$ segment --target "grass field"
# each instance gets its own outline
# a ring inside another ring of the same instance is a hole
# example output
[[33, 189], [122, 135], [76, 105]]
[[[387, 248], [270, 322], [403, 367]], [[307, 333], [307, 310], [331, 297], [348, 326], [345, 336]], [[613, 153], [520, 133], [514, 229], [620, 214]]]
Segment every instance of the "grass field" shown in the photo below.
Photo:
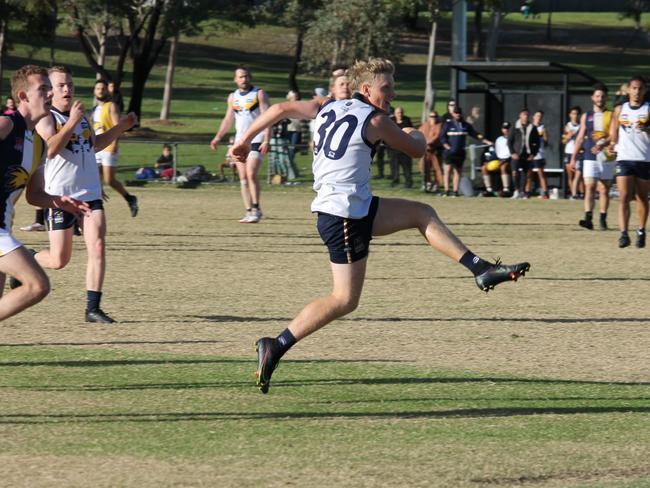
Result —
[[[431, 251], [415, 230], [373, 240], [365, 293], [358, 310], [303, 341], [290, 351], [274, 375], [270, 393], [264, 397], [254, 386], [255, 356], [252, 343], [262, 335], [277, 335], [304, 304], [330, 289], [327, 257], [308, 209], [312, 194], [304, 187], [263, 189], [264, 220], [254, 227], [237, 224], [241, 205], [237, 189], [229, 185], [193, 190], [137, 188], [142, 214], [131, 220], [124, 202], [114, 195], [106, 205], [109, 219], [108, 262], [103, 308], [121, 322], [113, 327], [83, 324], [85, 252], [79, 239], [68, 269], [50, 272], [52, 292], [44, 302], [3, 323], [0, 333], [0, 478], [4, 487], [320, 486], [379, 487], [409, 486], [464, 487], [650, 487], [650, 375], [647, 295], [650, 291], [648, 250], [616, 248], [617, 232], [587, 232], [576, 226], [582, 210], [576, 201], [420, 198], [433, 204], [445, 221], [479, 255], [508, 262], [526, 259], [532, 263], [532, 272], [516, 284], [506, 283], [487, 295], [478, 290], [464, 268]], [[28, 247], [43, 248], [47, 236], [17, 232]], [[33, 210], [21, 203], [16, 223], [30, 222]]]

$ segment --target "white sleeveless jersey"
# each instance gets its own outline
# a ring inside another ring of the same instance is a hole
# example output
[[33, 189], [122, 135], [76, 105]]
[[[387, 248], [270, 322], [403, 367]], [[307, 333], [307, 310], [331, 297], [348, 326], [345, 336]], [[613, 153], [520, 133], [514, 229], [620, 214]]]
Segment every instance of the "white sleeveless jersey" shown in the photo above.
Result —
[[[251, 87], [249, 91], [241, 93], [238, 89], [232, 93], [231, 104], [231, 108], [234, 110], [236, 131], [235, 140], [239, 140], [244, 134], [253, 122], [260, 114], [259, 88]], [[264, 138], [263, 130], [254, 137], [251, 143], [261, 143]]]
[[311, 206], [312, 212], [322, 212], [346, 218], [360, 219], [368, 214], [372, 196], [370, 185], [372, 150], [372, 146], [365, 136], [367, 124], [378, 109], [367, 103], [360, 95], [355, 95], [352, 99], [326, 102], [321, 108], [315, 120], [313, 173], [315, 181], [313, 188], [318, 193]]
[[616, 148], [618, 161], [641, 161], [650, 162], [650, 138], [647, 133], [641, 130], [650, 120], [650, 104], [646, 102], [636, 109], [632, 109], [628, 101], [622, 105], [618, 120], [619, 124], [618, 142]]
[[575, 147], [575, 141], [578, 132], [580, 128], [580, 123], [574, 124], [570, 121], [566, 124], [565, 129], [571, 131], [573, 135], [566, 145], [565, 144], [564, 153], [567, 154], [572, 155]]
[[[102, 188], [91, 137], [91, 127], [89, 121], [84, 117], [77, 125], [67, 145], [53, 158], [47, 158], [44, 169], [45, 191], [50, 194], [59, 196], [70, 195], [86, 190], [85, 194], [78, 199], [84, 201], [102, 200]], [[69, 115], [52, 108], [51, 115], [54, 119], [57, 134], [68, 121]]]

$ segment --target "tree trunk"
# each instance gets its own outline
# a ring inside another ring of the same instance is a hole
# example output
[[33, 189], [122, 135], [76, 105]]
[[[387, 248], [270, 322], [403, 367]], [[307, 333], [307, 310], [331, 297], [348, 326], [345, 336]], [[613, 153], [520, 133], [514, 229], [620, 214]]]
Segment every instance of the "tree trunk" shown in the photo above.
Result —
[[52, 34], [51, 32], [52, 37], [50, 47], [50, 66], [54, 66], [56, 64], [55, 59], [55, 49], [56, 37], [58, 14], [58, 3], [55, 1], [51, 2], [52, 14]]
[[428, 59], [426, 72], [425, 89], [425, 96], [422, 115], [422, 122], [426, 121], [428, 114], [435, 104], [435, 92], [433, 84], [433, 66], [435, 61], [436, 49], [436, 41], [437, 29], [438, 11], [435, 11], [433, 18], [429, 42]]
[[491, 14], [491, 24], [488, 41], [486, 51], [486, 61], [492, 61], [496, 60], [496, 53], [498, 41], [498, 37], [500, 28], [500, 24], [502, 17], [502, 13], [494, 9]]
[[5, 37], [7, 24], [6, 19], [2, 18], [0, 21], [0, 93], [2, 93], [2, 85], [4, 65], [5, 43]]
[[300, 99], [300, 93], [297, 81], [297, 75], [302, 54], [303, 47], [304, 31], [304, 27], [300, 26], [297, 29], [296, 48], [292, 67], [289, 76], [289, 89], [299, 94]]
[[160, 120], [168, 120], [170, 112], [171, 98], [174, 72], [176, 63], [177, 48], [179, 40], [179, 32], [172, 39], [170, 48], [167, 68], [165, 80], [165, 85], [160, 116]]
[[482, 24], [482, 15], [484, 8], [484, 0], [475, 0], [474, 36], [472, 48], [472, 55], [475, 57], [481, 57], [483, 54], [483, 47]]
[[547, 21], [546, 36], [546, 40], [549, 41], [552, 39], [552, 20], [553, 4], [553, 0], [549, 0], [549, 9]]

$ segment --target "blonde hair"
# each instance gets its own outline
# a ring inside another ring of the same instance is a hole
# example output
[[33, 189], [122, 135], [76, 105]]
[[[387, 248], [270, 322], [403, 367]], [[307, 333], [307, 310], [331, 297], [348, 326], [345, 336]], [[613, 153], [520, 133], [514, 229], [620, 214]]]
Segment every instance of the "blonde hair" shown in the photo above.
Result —
[[370, 58], [366, 61], [355, 61], [354, 65], [349, 69], [347, 74], [349, 81], [350, 90], [355, 91], [359, 89], [363, 83], [372, 84], [376, 77], [383, 74], [390, 75], [394, 75], [395, 68], [393, 63], [390, 60], [381, 58]]
[[27, 91], [29, 88], [29, 76], [34, 75], [42, 75], [47, 77], [48, 73], [46, 69], [42, 67], [34, 65], [25, 65], [13, 73], [11, 79], [11, 91], [13, 99], [19, 103], [20, 100], [18, 94], [21, 91]]

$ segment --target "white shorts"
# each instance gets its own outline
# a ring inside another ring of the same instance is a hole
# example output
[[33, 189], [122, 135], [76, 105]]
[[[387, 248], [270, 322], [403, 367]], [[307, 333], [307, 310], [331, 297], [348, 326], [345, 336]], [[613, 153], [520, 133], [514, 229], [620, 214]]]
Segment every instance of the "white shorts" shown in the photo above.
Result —
[[616, 163], [613, 161], [604, 161], [586, 160], [585, 158], [583, 165], [583, 178], [590, 178], [598, 180], [613, 180]]
[[22, 246], [22, 243], [15, 238], [7, 229], [0, 228], [0, 256], [3, 256], [16, 249]]
[[115, 153], [107, 151], [101, 151], [96, 153], [96, 163], [102, 166], [117, 167], [118, 161], [118, 157], [119, 153], [115, 152]]

